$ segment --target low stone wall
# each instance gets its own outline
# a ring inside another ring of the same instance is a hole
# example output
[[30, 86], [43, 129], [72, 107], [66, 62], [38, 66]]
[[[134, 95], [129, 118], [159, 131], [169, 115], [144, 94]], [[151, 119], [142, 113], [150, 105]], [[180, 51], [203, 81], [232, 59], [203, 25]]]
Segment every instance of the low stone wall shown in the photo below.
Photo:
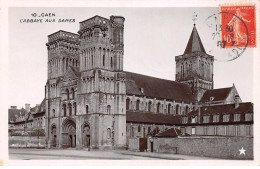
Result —
[[[253, 160], [253, 137], [227, 137], [203, 136], [197, 137], [193, 137], [189, 137], [169, 138], [152, 138], [148, 139], [148, 151], [151, 151], [151, 142], [153, 142], [153, 146], [154, 152], [165, 152], [165, 150], [168, 149], [166, 152], [175, 153], [177, 147], [177, 154], [191, 155], [196, 156], [202, 156], [219, 158], [228, 159], [242, 159]], [[245, 154], [240, 154], [239, 150], [243, 147], [246, 151], [245, 150]]]
[[45, 146], [45, 137], [41, 136], [39, 138], [36, 136], [9, 136], [9, 147], [12, 148], [27, 148], [25, 147], [30, 148], [44, 148]]
[[128, 150], [133, 151], [139, 151], [139, 138], [129, 138], [128, 141]]
[[175, 147], [170, 144], [160, 144], [158, 148], [158, 151], [156, 152], [165, 153], [177, 154], [177, 147]]

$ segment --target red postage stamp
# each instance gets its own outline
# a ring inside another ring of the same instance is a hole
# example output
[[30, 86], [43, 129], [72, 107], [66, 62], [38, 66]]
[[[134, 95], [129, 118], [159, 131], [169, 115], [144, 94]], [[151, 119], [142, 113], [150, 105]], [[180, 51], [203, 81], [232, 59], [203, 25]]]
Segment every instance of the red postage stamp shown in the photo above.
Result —
[[222, 31], [221, 34], [222, 41], [225, 42], [225, 47], [256, 47], [256, 25], [255, 6], [253, 5], [244, 5], [240, 6], [220, 6], [221, 18]]

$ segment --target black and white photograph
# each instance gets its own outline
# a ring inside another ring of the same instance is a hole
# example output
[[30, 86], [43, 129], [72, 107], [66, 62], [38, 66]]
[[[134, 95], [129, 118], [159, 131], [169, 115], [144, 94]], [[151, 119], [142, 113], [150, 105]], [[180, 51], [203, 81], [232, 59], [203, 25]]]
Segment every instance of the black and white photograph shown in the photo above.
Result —
[[256, 53], [258, 48], [257, 37], [257, 3], [233, 3], [228, 4], [219, 2], [218, 5], [166, 6], [76, 6], [10, 6], [6, 9], [8, 16], [5, 46], [6, 58], [7, 68], [5, 72], [8, 91], [1, 125], [6, 125], [3, 131], [6, 154], [1, 165], [22, 165], [36, 160], [43, 165], [48, 165], [48, 161], [81, 160], [81, 165], [89, 165], [88, 161], [98, 160], [99, 166], [102, 160], [109, 161], [118, 160], [122, 163], [141, 160], [145, 163], [160, 161], [190, 165], [184, 162], [191, 159], [202, 163], [209, 161], [214, 165], [222, 165], [216, 160], [252, 165], [259, 165], [257, 144], [254, 136], [258, 131], [255, 122], [259, 126], [255, 114], [257, 87], [259, 78], [257, 74], [259, 63]]

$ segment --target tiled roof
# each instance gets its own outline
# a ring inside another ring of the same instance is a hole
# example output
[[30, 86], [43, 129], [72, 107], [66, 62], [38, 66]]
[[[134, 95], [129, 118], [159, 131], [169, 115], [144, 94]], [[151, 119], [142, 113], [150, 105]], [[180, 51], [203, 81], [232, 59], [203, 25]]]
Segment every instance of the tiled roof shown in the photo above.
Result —
[[[144, 95], [148, 97], [164, 99], [179, 101], [190, 102], [194, 102], [194, 98], [190, 89], [186, 84], [181, 83], [173, 81], [162, 79], [144, 75], [134, 73], [130, 72], [125, 72], [126, 74], [126, 94], [130, 95]], [[143, 94], [141, 92], [141, 88], [143, 88]]]
[[131, 112], [127, 111], [126, 114], [126, 121], [128, 122], [139, 123], [143, 123], [158, 124], [173, 125], [180, 124], [181, 120], [181, 116], [176, 116], [165, 114], [160, 113], [160, 114], [149, 113], [139, 112]]
[[232, 88], [233, 87], [228, 87], [230, 88], [224, 88], [209, 90], [206, 91], [200, 101], [201, 102], [209, 102], [211, 97], [213, 97], [213, 102], [216, 101], [218, 101], [225, 100], [230, 92]]
[[185, 50], [184, 54], [188, 54], [194, 52], [202, 52], [206, 53], [204, 47], [202, 43], [199, 35], [195, 26], [195, 24], [192, 31], [192, 32], [187, 45]]
[[179, 129], [172, 127], [174, 128], [171, 128], [162, 132], [161, 132], [154, 136], [155, 137], [170, 137], [185, 136], [189, 136], [189, 134], [185, 133], [185, 135], [183, 135]]
[[[239, 103], [239, 104], [238, 108], [235, 108], [235, 104], [225, 104], [221, 105], [203, 106], [200, 109], [201, 116], [202, 115], [206, 115], [223, 114], [230, 114], [243, 113], [241, 114], [248, 113], [253, 113], [253, 103], [249, 102], [245, 102], [243, 103]], [[191, 116], [198, 115], [198, 110], [196, 110], [189, 113], [188, 116]]]

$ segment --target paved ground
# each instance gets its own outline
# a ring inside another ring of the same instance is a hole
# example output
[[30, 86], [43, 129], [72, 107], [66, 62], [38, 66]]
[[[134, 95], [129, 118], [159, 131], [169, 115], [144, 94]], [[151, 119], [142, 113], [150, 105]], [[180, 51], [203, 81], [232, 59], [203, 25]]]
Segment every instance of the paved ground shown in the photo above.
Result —
[[183, 155], [173, 154], [166, 154], [156, 153], [144, 152], [118, 151], [113, 150], [109, 151], [89, 151], [85, 150], [67, 149], [16, 149], [10, 148], [9, 151], [9, 159], [12, 160], [62, 160], [66, 159], [75, 160], [98, 160], [96, 159], [105, 160], [157, 160], [155, 159], [162, 160], [162, 159], [169, 160], [213, 160], [213, 158], [201, 157]]

